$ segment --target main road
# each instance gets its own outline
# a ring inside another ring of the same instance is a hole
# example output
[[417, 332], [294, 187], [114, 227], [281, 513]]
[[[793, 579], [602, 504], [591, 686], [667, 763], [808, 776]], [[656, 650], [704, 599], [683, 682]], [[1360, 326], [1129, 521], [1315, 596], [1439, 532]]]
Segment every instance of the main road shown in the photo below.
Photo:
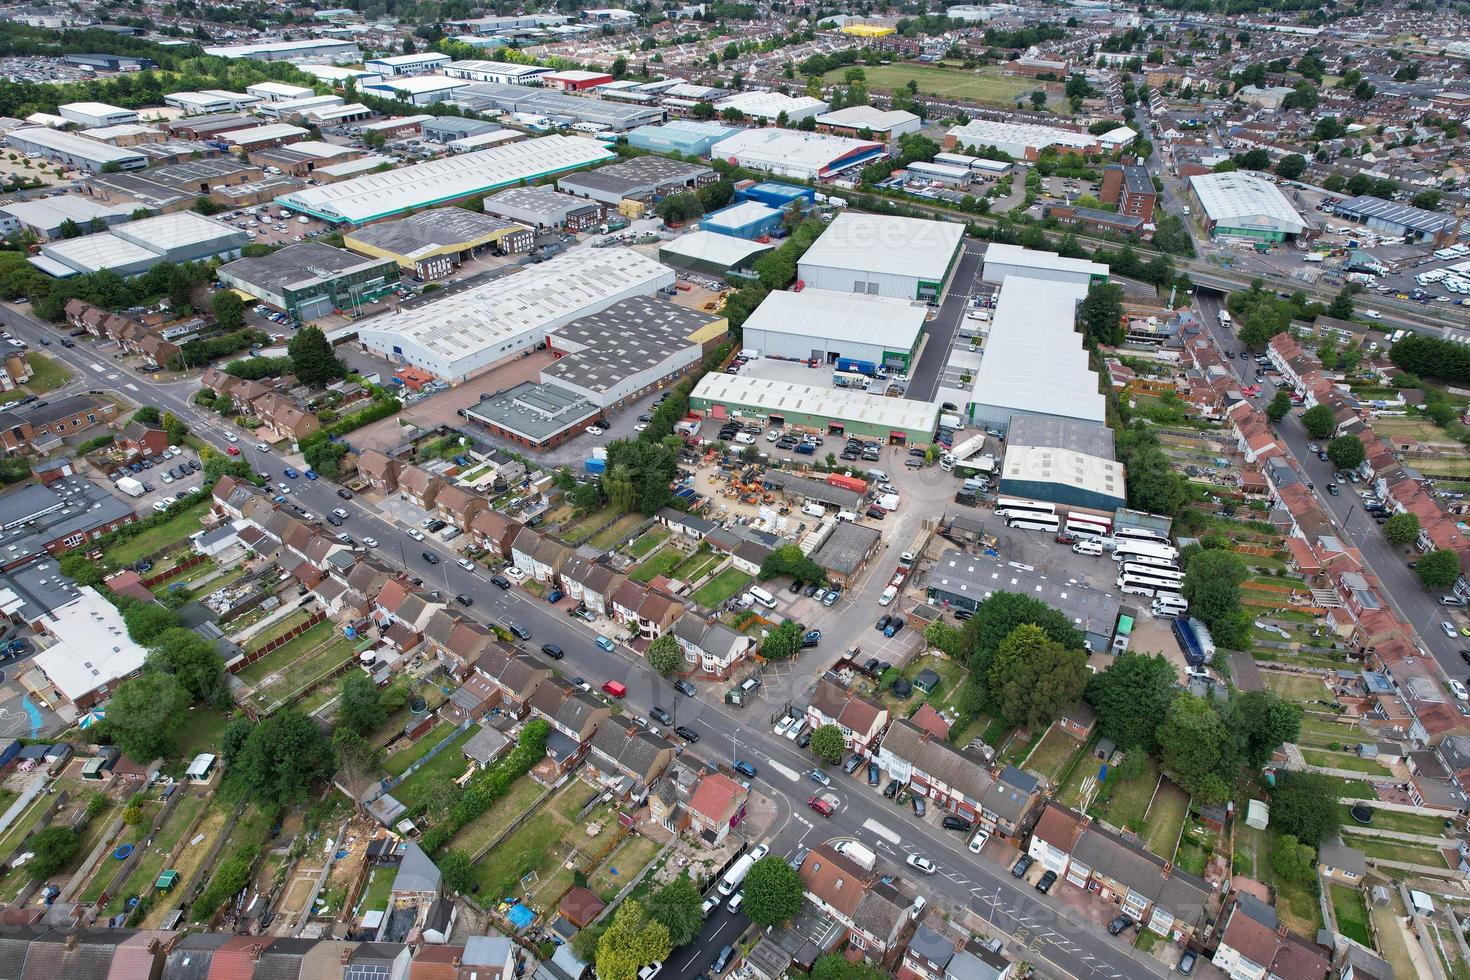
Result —
[[[423, 580], [425, 588], [440, 590], [453, 608], [455, 594], [468, 597], [472, 605], [459, 611], [486, 622], [517, 623], [532, 633], [531, 649], [549, 641], [563, 648], [562, 670], [596, 687], [608, 679], [627, 685], [626, 708], [645, 714], [656, 704], [671, 712], [676, 724], [689, 726], [702, 736], [694, 752], [725, 765], [740, 758], [758, 767], [753, 787], [773, 800], [777, 814], [767, 842], [774, 853], [789, 857], [801, 848], [832, 839], [860, 839], [880, 854], [880, 871], [896, 875], [909, 892], [919, 883], [937, 909], [959, 919], [967, 908], [985, 918], [996, 933], [1010, 936], [1009, 954], [1042, 965], [1051, 974], [1093, 980], [1168, 976], [1166, 966], [1085, 922], [1054, 895], [1043, 896], [1008, 872], [1018, 852], [995, 842], [980, 857], [969, 853], [963, 838], [936, 828], [883, 798], [862, 776], [846, 777], [837, 771], [826, 789], [806, 779], [814, 757], [772, 732], [763, 707], [732, 708], [709, 696], [681, 696], [632, 651], [620, 645], [612, 656], [596, 648], [592, 629], [520, 589], [502, 590], [491, 583], [484, 567], [469, 571], [458, 565], [459, 554], [432, 536], [420, 543], [361, 499], [342, 500], [328, 481], [293, 480], [288, 501], [319, 519], [336, 507], [350, 514], [340, 531], [377, 540], [376, 557]], [[217, 419], [201, 413], [191, 401], [197, 380], [159, 383], [104, 359], [86, 347], [63, 348], [53, 342], [50, 350], [81, 376], [100, 380], [116, 373], [106, 384], [126, 390], [130, 399], [168, 411], [186, 421], [195, 435], [224, 452], [230, 434], [252, 468], [279, 483], [284, 462], [275, 451], [262, 451]], [[704, 970], [723, 946], [745, 931], [746, 919], [722, 910], [712, 914], [700, 939], [674, 952], [665, 971], [671, 980], [688, 980]], [[59, 333], [22, 311], [0, 303], [0, 317], [15, 334], [35, 346], [44, 335], [54, 341]], [[935, 876], [921, 876], [902, 863], [909, 853], [920, 853], [939, 865]], [[838, 806], [832, 818], [822, 818], [806, 804], [812, 795], [823, 795]]]

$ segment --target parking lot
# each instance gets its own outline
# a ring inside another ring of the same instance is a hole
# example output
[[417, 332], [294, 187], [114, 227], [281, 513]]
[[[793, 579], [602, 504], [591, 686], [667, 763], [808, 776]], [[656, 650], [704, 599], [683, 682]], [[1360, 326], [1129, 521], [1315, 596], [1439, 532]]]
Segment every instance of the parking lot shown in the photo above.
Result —
[[135, 508], [141, 511], [148, 507], [161, 512], [177, 499], [201, 493], [204, 477], [201, 464], [195, 453], [183, 447], [171, 447], [162, 454], [138, 458], [136, 462], [112, 470], [107, 475], [114, 485], [114, 492], [120, 492], [117, 485], [122, 478], [129, 477], [143, 485], [144, 492], [137, 496], [127, 494]]

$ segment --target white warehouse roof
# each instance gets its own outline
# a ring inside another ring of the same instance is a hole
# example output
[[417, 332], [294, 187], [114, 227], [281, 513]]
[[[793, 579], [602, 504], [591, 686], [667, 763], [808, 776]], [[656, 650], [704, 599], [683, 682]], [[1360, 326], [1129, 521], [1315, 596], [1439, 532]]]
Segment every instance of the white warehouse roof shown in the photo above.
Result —
[[1190, 178], [1191, 187], [1208, 216], [1216, 225], [1231, 228], [1268, 230], [1289, 234], [1299, 234], [1306, 230], [1306, 224], [1294, 207], [1274, 184], [1264, 179], [1240, 172], [1201, 174]]
[[780, 128], [752, 128], [743, 130], [714, 144], [710, 151], [711, 159], [736, 159], [744, 166], [785, 174], [818, 177], [871, 157], [885, 149], [880, 142]]
[[926, 321], [926, 308], [924, 304], [898, 299], [838, 292], [824, 289], [807, 288], [799, 292], [777, 291], [769, 293], [744, 324], [745, 332], [762, 331], [865, 344], [897, 351], [907, 351], [913, 348]]
[[716, 103], [716, 109], [734, 108], [748, 116], [774, 120], [784, 111], [789, 122], [796, 123], [807, 117], [827, 111], [830, 107], [830, 103], [808, 96], [789, 96], [776, 92], [746, 91], [732, 94]]
[[752, 255], [772, 249], [774, 245], [746, 240], [723, 234], [701, 230], [686, 234], [660, 246], [660, 255], [673, 255], [692, 260], [705, 260], [727, 266], [734, 266]]
[[691, 398], [706, 399], [714, 403], [753, 406], [769, 413], [798, 413], [822, 418], [851, 421], [861, 420], [864, 424], [898, 430], [933, 432], [937, 425], [939, 408], [937, 402], [927, 402], [870, 394], [859, 389], [831, 389], [756, 377], [712, 372], [704, 376], [691, 393]]
[[313, 187], [277, 197], [277, 202], [289, 208], [335, 221], [361, 223], [419, 208], [613, 159], [615, 155], [595, 140], [577, 137], [548, 136], [365, 176], [325, 186]]
[[897, 129], [908, 132], [918, 129], [921, 121], [917, 115], [904, 110], [881, 110], [869, 105], [858, 105], [840, 109], [818, 115], [815, 120], [816, 124], [861, 130], [865, 127], [876, 133], [882, 133]]
[[845, 211], [835, 217], [824, 232], [800, 258], [799, 266], [845, 269], [938, 281], [943, 279], [953, 257], [962, 242], [965, 225], [953, 222]]
[[136, 149], [122, 148], [68, 132], [42, 127], [12, 130], [8, 135], [10, 141], [21, 141], [54, 151], [93, 161], [104, 165], [115, 162], [120, 165], [133, 163], [143, 157]]
[[1082, 276], [1108, 278], [1110, 270], [1107, 265], [1086, 259], [1063, 257], [1056, 252], [1031, 249], [1012, 244], [992, 243], [985, 248], [984, 263], [987, 267], [992, 263], [1003, 266], [1074, 273]]
[[971, 401], [977, 405], [997, 406], [1013, 412], [1066, 417], [1101, 423], [1106, 420], [1104, 396], [1098, 391], [1099, 376], [1091, 370], [1088, 355], [1076, 326], [1076, 307], [1087, 295], [1086, 285], [1009, 276], [1001, 286], [983, 356], [975, 376]]

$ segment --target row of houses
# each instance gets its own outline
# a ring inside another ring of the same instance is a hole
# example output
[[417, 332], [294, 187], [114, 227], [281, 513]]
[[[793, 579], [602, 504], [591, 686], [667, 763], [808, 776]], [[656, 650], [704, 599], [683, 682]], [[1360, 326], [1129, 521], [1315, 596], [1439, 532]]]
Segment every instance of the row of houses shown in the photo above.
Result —
[[164, 366], [181, 353], [180, 347], [149, 326], [119, 314], [108, 311], [79, 299], [70, 299], [64, 307], [66, 322], [76, 329], [84, 329], [92, 336], [119, 344], [124, 350], [142, 357], [153, 365]]
[[301, 399], [282, 389], [257, 381], [249, 381], [229, 375], [219, 368], [210, 367], [201, 376], [201, 386], [218, 396], [230, 398], [240, 413], [256, 416], [275, 439], [298, 442], [320, 431], [322, 423], [315, 413], [305, 408]]

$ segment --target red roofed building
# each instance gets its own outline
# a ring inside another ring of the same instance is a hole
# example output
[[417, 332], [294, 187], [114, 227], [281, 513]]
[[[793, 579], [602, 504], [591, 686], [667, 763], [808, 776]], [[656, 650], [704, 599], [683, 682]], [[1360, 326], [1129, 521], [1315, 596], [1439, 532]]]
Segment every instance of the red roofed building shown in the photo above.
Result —
[[702, 776], [691, 796], [687, 807], [690, 821], [690, 829], [704, 845], [714, 847], [723, 843], [730, 830], [745, 819], [748, 796], [748, 789], [721, 773], [710, 773]]

